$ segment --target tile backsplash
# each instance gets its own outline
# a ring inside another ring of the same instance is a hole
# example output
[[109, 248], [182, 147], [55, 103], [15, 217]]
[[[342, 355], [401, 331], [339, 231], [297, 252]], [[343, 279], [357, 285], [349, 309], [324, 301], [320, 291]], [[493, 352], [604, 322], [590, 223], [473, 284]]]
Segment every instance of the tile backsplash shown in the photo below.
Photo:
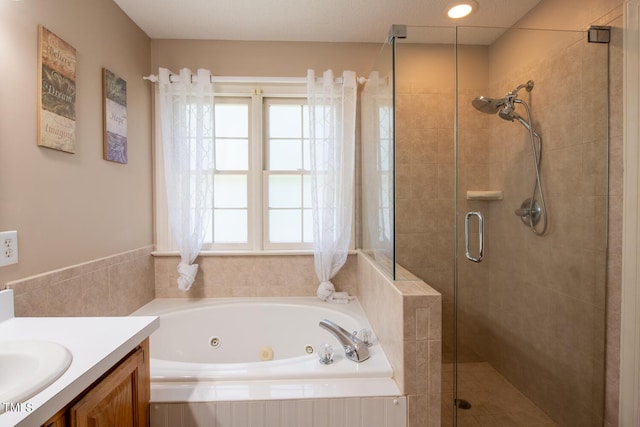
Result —
[[6, 288], [15, 290], [15, 316], [104, 316], [127, 315], [154, 298], [154, 276], [153, 259], [151, 255], [153, 247], [149, 246], [107, 257], [7, 283]]
[[[315, 272], [313, 255], [309, 255], [249, 255], [201, 256], [194, 261], [199, 265], [199, 271], [190, 290], [184, 292], [177, 287], [177, 266], [180, 260], [179, 256], [154, 256], [155, 272], [155, 294], [157, 298], [169, 298], [234, 297], [263, 297], [314, 296], [319, 282]], [[348, 255], [346, 263], [332, 280], [336, 290], [349, 292], [352, 296], [357, 293], [357, 255]]]

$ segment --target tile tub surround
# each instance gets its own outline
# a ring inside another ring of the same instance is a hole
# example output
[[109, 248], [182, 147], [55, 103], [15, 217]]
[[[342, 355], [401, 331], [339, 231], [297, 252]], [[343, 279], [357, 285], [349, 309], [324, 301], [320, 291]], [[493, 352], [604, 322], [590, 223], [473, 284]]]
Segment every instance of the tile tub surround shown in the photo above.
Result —
[[[408, 399], [408, 426], [440, 426], [441, 295], [407, 271], [401, 269], [403, 280], [394, 282], [387, 278], [368, 256], [358, 251], [357, 255], [350, 255], [345, 265], [333, 280], [337, 290], [346, 291], [357, 296], [394, 369], [396, 382], [403, 393]], [[202, 256], [195, 262], [200, 264], [201, 270], [191, 290], [186, 292], [180, 291], [175, 283], [178, 256], [155, 256], [156, 298], [243, 297], [268, 296], [306, 296], [315, 294], [317, 284], [312, 255], [246, 255], [226, 256]]]
[[402, 279], [395, 281], [389, 279], [368, 255], [358, 252], [358, 297], [377, 336], [384, 349], [394, 370], [394, 375], [400, 389], [408, 398], [408, 427], [441, 426], [441, 348], [442, 302], [440, 293], [399, 266], [398, 276]]
[[16, 316], [25, 317], [94, 316], [118, 316], [127, 315], [153, 299], [154, 295], [154, 277], [153, 260], [151, 256], [152, 247], [149, 246], [80, 264], [7, 283], [5, 287], [14, 290]]
[[[249, 255], [216, 255], [202, 255], [194, 261], [200, 266], [194, 283], [189, 291], [180, 291], [176, 284], [179, 256], [154, 256], [155, 282], [155, 298], [186, 298], [257, 297], [315, 296], [318, 280], [315, 272], [313, 255], [293, 255], [271, 254]], [[353, 295], [357, 295], [357, 256], [353, 254], [348, 256], [346, 263], [332, 280], [337, 291], [345, 291]]]

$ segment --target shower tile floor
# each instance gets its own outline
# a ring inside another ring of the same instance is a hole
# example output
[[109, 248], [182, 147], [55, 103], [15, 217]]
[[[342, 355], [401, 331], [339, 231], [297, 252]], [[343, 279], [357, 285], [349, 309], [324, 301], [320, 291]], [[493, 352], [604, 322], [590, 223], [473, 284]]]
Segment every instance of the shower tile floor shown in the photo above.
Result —
[[[547, 415], [487, 363], [461, 363], [459, 367], [459, 378], [460, 398], [466, 400], [471, 404], [471, 408], [467, 410], [458, 409], [458, 427], [547, 427], [558, 426]], [[442, 427], [453, 427], [453, 364], [442, 364]]]

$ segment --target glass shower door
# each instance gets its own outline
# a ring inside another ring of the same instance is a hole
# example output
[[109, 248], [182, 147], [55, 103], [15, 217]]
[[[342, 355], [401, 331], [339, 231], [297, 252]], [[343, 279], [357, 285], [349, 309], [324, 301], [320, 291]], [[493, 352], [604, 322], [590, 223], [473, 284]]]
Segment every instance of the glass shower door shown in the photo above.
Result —
[[[608, 157], [608, 45], [588, 43], [586, 33], [569, 31], [479, 29], [460, 27], [457, 34], [456, 207], [457, 240], [455, 290], [455, 425], [513, 425], [601, 426], [603, 422], [605, 321], [604, 302], [606, 280]], [[473, 44], [484, 36], [483, 31], [501, 34], [487, 45]], [[481, 258], [479, 241], [484, 243]]]

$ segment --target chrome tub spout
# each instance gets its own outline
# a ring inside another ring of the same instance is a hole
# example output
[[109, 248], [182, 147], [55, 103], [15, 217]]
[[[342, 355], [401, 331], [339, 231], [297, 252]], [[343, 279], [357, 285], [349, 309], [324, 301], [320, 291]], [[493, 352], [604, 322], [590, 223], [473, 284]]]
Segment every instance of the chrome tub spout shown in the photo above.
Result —
[[369, 351], [366, 343], [355, 336], [355, 334], [350, 333], [336, 324], [326, 319], [319, 322], [320, 327], [332, 333], [338, 340], [343, 347], [347, 358], [358, 363], [365, 361], [369, 358]]

